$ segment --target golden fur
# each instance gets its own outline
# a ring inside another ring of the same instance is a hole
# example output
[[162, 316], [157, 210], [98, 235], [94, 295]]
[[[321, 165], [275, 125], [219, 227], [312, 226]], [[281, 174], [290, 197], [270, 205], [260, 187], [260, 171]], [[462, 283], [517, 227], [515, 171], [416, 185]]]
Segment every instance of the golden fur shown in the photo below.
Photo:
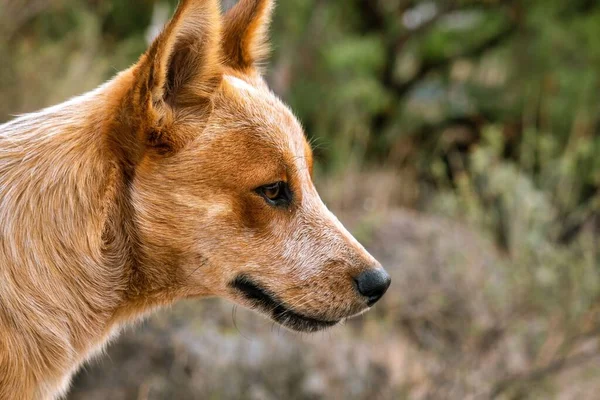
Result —
[[[257, 305], [232, 288], [231, 282], [243, 275], [259, 282], [262, 289], [298, 312], [318, 320], [334, 322], [367, 309], [364, 298], [356, 294], [352, 276], [379, 265], [323, 205], [311, 181], [312, 156], [299, 123], [285, 105], [269, 91], [256, 66], [266, 53], [266, 33], [273, 2], [266, 0], [242, 0], [222, 18], [217, 0], [183, 0], [172, 20], [137, 64], [88, 94], [34, 114], [24, 115], [0, 127], [0, 399], [53, 399], [66, 393], [72, 373], [116, 332], [119, 326], [156, 308], [182, 298], [216, 295], [253, 307]], [[295, 197], [287, 209], [271, 207], [254, 189], [278, 181], [287, 181]]]

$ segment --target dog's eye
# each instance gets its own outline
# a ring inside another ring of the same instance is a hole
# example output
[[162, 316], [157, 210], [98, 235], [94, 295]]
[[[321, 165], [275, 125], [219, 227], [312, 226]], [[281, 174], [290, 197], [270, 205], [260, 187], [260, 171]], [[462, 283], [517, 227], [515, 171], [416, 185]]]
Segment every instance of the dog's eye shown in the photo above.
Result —
[[269, 200], [274, 201], [278, 199], [281, 193], [281, 185], [282, 184], [278, 183], [273, 185], [265, 186], [263, 189], [264, 196], [268, 198]]
[[287, 183], [282, 181], [262, 186], [256, 189], [256, 192], [264, 198], [270, 205], [277, 206], [288, 206], [291, 201], [291, 192]]

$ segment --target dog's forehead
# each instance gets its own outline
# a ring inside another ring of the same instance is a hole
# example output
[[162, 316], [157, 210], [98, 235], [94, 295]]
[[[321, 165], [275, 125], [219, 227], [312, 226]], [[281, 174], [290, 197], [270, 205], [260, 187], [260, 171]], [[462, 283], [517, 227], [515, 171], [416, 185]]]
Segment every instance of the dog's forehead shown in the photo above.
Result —
[[302, 127], [292, 112], [278, 97], [269, 90], [266, 84], [260, 77], [254, 77], [242, 78], [231, 75], [225, 75], [224, 80], [228, 93], [234, 97], [236, 106], [234, 118], [238, 119], [238, 123], [253, 127], [256, 133], [267, 142], [279, 148], [292, 152], [297, 156], [304, 155], [306, 148], [306, 140]]

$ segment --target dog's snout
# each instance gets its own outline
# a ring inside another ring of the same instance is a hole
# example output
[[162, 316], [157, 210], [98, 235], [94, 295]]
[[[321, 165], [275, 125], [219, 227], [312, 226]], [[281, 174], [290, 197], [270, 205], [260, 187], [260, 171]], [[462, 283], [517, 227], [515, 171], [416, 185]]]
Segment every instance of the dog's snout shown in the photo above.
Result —
[[372, 306], [374, 304], [384, 295], [391, 283], [391, 279], [388, 273], [382, 268], [373, 268], [360, 273], [355, 279], [356, 286], [360, 294], [366, 297], [368, 306]]

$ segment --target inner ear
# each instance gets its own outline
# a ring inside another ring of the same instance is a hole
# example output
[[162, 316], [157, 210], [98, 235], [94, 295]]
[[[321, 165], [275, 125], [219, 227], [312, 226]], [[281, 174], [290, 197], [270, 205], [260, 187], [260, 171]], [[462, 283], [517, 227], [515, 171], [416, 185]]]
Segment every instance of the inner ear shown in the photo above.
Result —
[[163, 88], [157, 88], [156, 98], [162, 98], [170, 107], [192, 105], [196, 102], [209, 98], [214, 90], [218, 85], [222, 76], [220, 69], [220, 55], [208, 53], [208, 49], [201, 48], [205, 42], [203, 37], [195, 38], [181, 38], [174, 45], [167, 67]]
[[172, 106], [174, 106], [176, 102], [176, 95], [182, 92], [185, 87], [185, 84], [191, 81], [191, 74], [189, 70], [186, 66], [189, 62], [187, 59], [189, 56], [192, 45], [191, 43], [177, 43], [168, 64], [167, 78], [164, 85], [162, 96], [165, 102]]

